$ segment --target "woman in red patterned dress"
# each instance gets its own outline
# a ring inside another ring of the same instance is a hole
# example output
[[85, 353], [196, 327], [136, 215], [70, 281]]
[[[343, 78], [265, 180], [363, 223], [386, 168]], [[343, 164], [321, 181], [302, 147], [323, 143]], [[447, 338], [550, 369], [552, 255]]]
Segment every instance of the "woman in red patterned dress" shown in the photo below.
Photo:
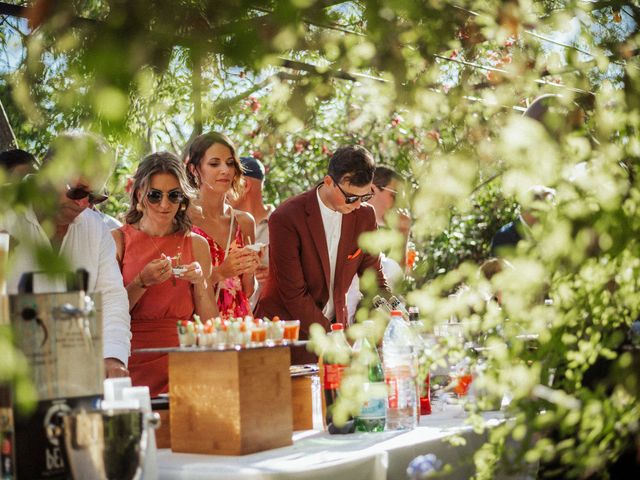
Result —
[[227, 201], [227, 195], [236, 195], [240, 187], [242, 170], [234, 145], [226, 135], [213, 132], [198, 136], [190, 145], [185, 160], [188, 176], [192, 186], [199, 190], [199, 197], [189, 212], [194, 226], [192, 231], [202, 236], [209, 242], [213, 264], [211, 282], [218, 285], [216, 289], [217, 303], [221, 316], [238, 317], [252, 313], [248, 299], [254, 291], [254, 274], [259, 264], [259, 254], [245, 246], [254, 242], [255, 236], [255, 222], [248, 213], [233, 209]]

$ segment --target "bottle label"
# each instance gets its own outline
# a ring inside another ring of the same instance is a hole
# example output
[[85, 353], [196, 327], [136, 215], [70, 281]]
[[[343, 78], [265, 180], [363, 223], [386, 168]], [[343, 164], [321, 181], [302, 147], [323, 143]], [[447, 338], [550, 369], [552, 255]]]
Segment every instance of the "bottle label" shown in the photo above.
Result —
[[416, 403], [416, 390], [414, 380], [409, 376], [387, 376], [386, 381], [388, 388], [388, 395], [387, 400], [389, 409], [394, 409], [413, 408]]
[[324, 374], [324, 390], [336, 390], [339, 388], [343, 372], [346, 367], [345, 365], [337, 364], [323, 364]]
[[384, 395], [385, 384], [381, 382], [379, 383], [364, 383], [364, 392], [366, 399], [358, 417], [364, 419], [374, 419], [385, 418], [386, 399]]

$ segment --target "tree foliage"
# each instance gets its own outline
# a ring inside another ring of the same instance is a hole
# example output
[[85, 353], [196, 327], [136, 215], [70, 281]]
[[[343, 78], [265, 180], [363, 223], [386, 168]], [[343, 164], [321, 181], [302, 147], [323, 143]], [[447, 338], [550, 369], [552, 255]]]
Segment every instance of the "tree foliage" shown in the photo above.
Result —
[[[475, 460], [479, 478], [490, 478], [504, 453], [505, 438], [515, 439], [523, 446], [519, 460], [575, 477], [599, 476], [628, 449], [639, 443], [638, 352], [628, 346], [627, 330], [639, 314], [638, 251], [640, 197], [636, 172], [640, 147], [637, 137], [640, 101], [638, 50], [639, 7], [633, 2], [431, 0], [427, 1], [375, 0], [340, 2], [325, 0], [254, 1], [156, 0], [146, 2], [115, 0], [74, 2], [31, 1], [28, 26], [13, 19], [4, 19], [1, 41], [5, 49], [16, 34], [26, 49], [4, 69], [0, 93], [21, 144], [41, 155], [54, 134], [66, 128], [87, 128], [103, 134], [119, 153], [111, 212], [123, 210], [125, 179], [144, 153], [162, 148], [178, 152], [200, 128], [223, 130], [236, 140], [242, 153], [262, 158], [268, 168], [267, 198], [276, 203], [320, 180], [331, 152], [343, 143], [362, 143], [408, 179], [405, 205], [414, 216], [413, 236], [422, 257], [405, 294], [409, 300], [420, 306], [430, 328], [454, 313], [465, 320], [466, 334], [486, 346], [484, 381], [491, 395], [511, 394], [511, 421], [494, 430]], [[511, 259], [512, 266], [487, 282], [477, 275], [475, 264], [488, 256], [488, 242], [499, 226], [514, 217], [516, 202], [528, 208], [527, 188], [538, 183], [557, 188], [557, 207], [548, 212]], [[543, 125], [521, 116], [521, 112], [542, 93], [555, 93], [552, 117]], [[501, 309], [483, 302], [477, 291], [501, 289], [505, 301]], [[463, 280], [469, 287], [468, 293], [453, 298], [446, 295]], [[380, 250], [390, 246], [377, 236], [367, 246]], [[535, 348], [521, 333], [538, 335]]]

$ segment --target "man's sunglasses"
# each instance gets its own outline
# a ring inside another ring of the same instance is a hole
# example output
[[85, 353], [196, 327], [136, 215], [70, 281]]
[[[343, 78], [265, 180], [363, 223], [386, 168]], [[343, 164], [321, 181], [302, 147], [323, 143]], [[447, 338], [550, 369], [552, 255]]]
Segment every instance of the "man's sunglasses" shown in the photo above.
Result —
[[108, 199], [108, 195], [92, 192], [85, 189], [81, 187], [72, 187], [67, 185], [66, 197], [72, 200], [80, 200], [88, 197], [88, 202], [93, 205], [100, 204]]
[[[152, 189], [147, 192], [146, 197], [148, 202], [152, 204], [159, 204], [162, 200], [164, 193], [160, 190]], [[181, 204], [184, 200], [184, 194], [179, 190], [172, 190], [166, 194], [169, 201], [174, 204]]]
[[362, 202], [366, 202], [374, 196], [373, 192], [367, 194], [361, 195], [356, 195], [349, 193], [345, 192], [336, 180], [331, 176], [334, 183], [338, 188], [343, 195], [345, 199], [345, 204], [351, 204], [355, 203], [359, 200]]
[[390, 192], [391, 195], [393, 200], [395, 200], [397, 196], [398, 193], [397, 190], [392, 189], [388, 187], [379, 187], [380, 190], [382, 190]]

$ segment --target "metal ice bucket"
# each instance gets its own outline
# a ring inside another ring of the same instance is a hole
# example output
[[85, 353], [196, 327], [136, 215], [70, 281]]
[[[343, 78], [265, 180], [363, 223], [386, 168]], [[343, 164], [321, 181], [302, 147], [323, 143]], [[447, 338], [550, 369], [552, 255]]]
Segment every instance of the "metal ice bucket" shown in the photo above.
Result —
[[139, 410], [127, 410], [87, 411], [81, 410], [64, 417], [64, 436], [67, 454], [74, 479], [119, 480], [132, 480], [140, 478], [150, 428], [156, 428], [159, 424], [159, 417], [156, 413], [146, 414]]

